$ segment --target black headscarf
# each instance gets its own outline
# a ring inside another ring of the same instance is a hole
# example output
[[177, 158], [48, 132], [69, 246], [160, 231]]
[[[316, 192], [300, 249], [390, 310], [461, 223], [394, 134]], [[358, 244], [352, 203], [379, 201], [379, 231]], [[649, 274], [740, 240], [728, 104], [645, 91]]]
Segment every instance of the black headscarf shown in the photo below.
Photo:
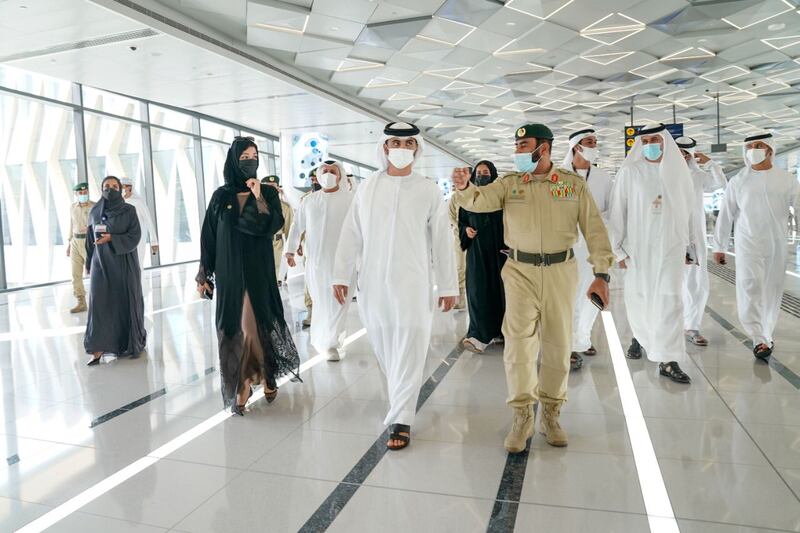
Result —
[[477, 180], [477, 167], [482, 164], [487, 166], [490, 171], [490, 180], [486, 183], [482, 183], [479, 185], [487, 185], [492, 182], [496, 180], [498, 176], [498, 172], [494, 164], [490, 161], [486, 160], [482, 160], [475, 164], [472, 171], [470, 180], [473, 184], [478, 185]]
[[109, 216], [115, 215], [122, 211], [126, 204], [122, 195], [122, 185], [120, 180], [114, 176], [106, 176], [101, 183], [101, 192], [104, 185], [107, 181], [113, 180], [117, 182], [120, 188], [120, 193], [115, 200], [108, 200], [102, 196], [98, 203], [99, 207], [99, 212]]
[[236, 137], [232, 143], [228, 151], [223, 171], [225, 186], [238, 192], [246, 192], [250, 190], [246, 185], [247, 180], [249, 179], [239, 167], [239, 159], [242, 153], [250, 147], [256, 148], [256, 154], [258, 154], [258, 149], [256, 144], [250, 138], [242, 137]]

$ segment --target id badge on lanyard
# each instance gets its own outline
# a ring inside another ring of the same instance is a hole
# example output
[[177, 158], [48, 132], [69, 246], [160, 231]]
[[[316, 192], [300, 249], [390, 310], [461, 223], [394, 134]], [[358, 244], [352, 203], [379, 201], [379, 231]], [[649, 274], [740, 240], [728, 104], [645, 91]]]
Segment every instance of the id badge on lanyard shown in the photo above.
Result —
[[101, 239], [103, 233], [108, 233], [107, 221], [107, 217], [104, 213], [101, 216], [101, 223], [94, 226], [94, 230], [95, 240]]

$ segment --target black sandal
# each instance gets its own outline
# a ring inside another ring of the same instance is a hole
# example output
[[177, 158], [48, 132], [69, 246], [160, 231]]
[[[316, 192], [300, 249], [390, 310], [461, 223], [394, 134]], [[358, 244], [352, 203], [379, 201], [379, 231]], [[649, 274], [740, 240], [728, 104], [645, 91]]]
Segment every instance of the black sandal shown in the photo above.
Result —
[[663, 376], [669, 377], [669, 378], [678, 383], [689, 384], [691, 381], [690, 377], [681, 370], [677, 362], [673, 361], [665, 363], [659, 363], [659, 373]]
[[636, 338], [632, 338], [631, 344], [626, 353], [626, 357], [629, 359], [641, 359], [643, 350]]
[[754, 347], [753, 352], [754, 356], [758, 359], [762, 361], [766, 361], [771, 355], [773, 351], [774, 347], [774, 342], [769, 345], [765, 343], [760, 343]]
[[590, 348], [583, 352], [583, 355], [590, 356], [595, 356], [597, 353], [597, 351], [595, 347], [594, 346], [590, 346]]
[[266, 385], [264, 388], [264, 394], [266, 401], [270, 404], [276, 399], [278, 392], [278, 387], [276, 386], [274, 390], [268, 391]]
[[[402, 444], [398, 446], [394, 446], [387, 442], [387, 448], [394, 451], [403, 449], [409, 445], [410, 441], [410, 426], [402, 424], [394, 424], [389, 427], [390, 434], [389, 437], [389, 441], [401, 441]], [[404, 435], [401, 433], [407, 433]]]
[[578, 370], [583, 367], [583, 359], [581, 355], [577, 352], [571, 352], [570, 361], [570, 367], [571, 371]]
[[[244, 416], [246, 406], [246, 402], [245, 404], [239, 405], [238, 404], [233, 406], [232, 409], [232, 414], [239, 416]], [[253, 390], [251, 385], [250, 390], [248, 397], [248, 401], [249, 400], [251, 396], [252, 398]]]

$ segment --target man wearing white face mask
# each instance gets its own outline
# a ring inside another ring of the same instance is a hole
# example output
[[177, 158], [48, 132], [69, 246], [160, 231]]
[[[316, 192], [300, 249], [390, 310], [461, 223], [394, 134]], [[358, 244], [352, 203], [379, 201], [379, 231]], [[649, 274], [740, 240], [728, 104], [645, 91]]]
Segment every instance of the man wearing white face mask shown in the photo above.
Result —
[[339, 348], [340, 338], [344, 331], [349, 299], [342, 306], [336, 301], [331, 290], [335, 254], [342, 227], [354, 195], [348, 184], [344, 167], [339, 161], [327, 160], [319, 167], [317, 180], [322, 188], [320, 192], [306, 196], [301, 203], [289, 233], [286, 256], [289, 266], [296, 267], [295, 252], [300, 246], [301, 235], [305, 232], [304, 254], [306, 261], [305, 276], [311, 299], [315, 304], [315, 315], [311, 325], [311, 344], [319, 353], [327, 355], [329, 361], [340, 361]]
[[459, 294], [447, 207], [436, 182], [413, 171], [413, 164], [423, 156], [424, 144], [419, 129], [408, 123], [392, 123], [386, 126], [377, 147], [380, 170], [359, 187], [344, 223], [337, 250], [333, 279], [335, 298], [343, 305], [349, 300], [353, 287], [352, 272], [357, 269], [359, 312], [378, 361], [387, 380], [390, 408], [384, 422], [391, 429], [387, 448], [394, 450], [405, 448], [410, 443], [410, 427], [414, 420], [436, 305], [448, 312], [455, 304]]
[[736, 253], [736, 293], [739, 318], [744, 330], [752, 339], [754, 357], [763, 360], [769, 358], [774, 348], [773, 335], [780, 309], [785, 276], [784, 271], [787, 258], [787, 216], [792, 205], [796, 214], [800, 208], [800, 184], [795, 176], [774, 166], [775, 144], [771, 133], [766, 133], [745, 138], [743, 147], [745, 166], [728, 184], [715, 229], [714, 242], [714, 261], [725, 265], [725, 253], [728, 249], [732, 226], [734, 226], [734, 242]]
[[612, 245], [620, 267], [627, 270], [624, 283], [624, 298], [629, 324], [634, 337], [627, 353], [629, 359], [640, 359], [644, 350], [649, 360], [659, 363], [659, 374], [679, 383], [690, 383], [690, 378], [681, 370], [679, 362], [687, 360], [683, 331], [683, 315], [682, 294], [685, 264], [692, 262], [692, 183], [688, 168], [675, 142], [663, 124], [647, 126], [640, 131], [630, 152], [618, 172], [612, 195], [609, 223]]
[[[608, 212], [610, 205], [610, 197], [613, 184], [611, 176], [603, 169], [592, 165], [598, 158], [596, 130], [589, 128], [572, 133], [569, 137], [569, 148], [562, 164], [562, 168], [571, 169], [585, 179], [590, 193], [595, 202], [603, 222], [607, 223]], [[592, 267], [588, 261], [589, 251], [585, 241], [581, 235], [573, 248], [578, 266], [578, 289], [576, 295], [573, 323], [571, 365], [572, 370], [581, 368], [583, 362], [582, 355], [593, 356], [597, 353], [591, 341], [591, 332], [599, 310], [585, 295], [594, 278]]]
[[693, 199], [694, 233], [693, 240], [696, 245], [697, 265], [686, 265], [683, 292], [684, 316], [684, 327], [686, 339], [697, 346], [708, 346], [708, 340], [699, 332], [709, 294], [709, 282], [707, 266], [706, 236], [707, 230], [703, 194], [715, 191], [726, 186], [726, 179], [721, 166], [702, 153], [696, 151], [696, 141], [689, 137], [679, 137], [676, 142], [690, 170], [693, 186]]

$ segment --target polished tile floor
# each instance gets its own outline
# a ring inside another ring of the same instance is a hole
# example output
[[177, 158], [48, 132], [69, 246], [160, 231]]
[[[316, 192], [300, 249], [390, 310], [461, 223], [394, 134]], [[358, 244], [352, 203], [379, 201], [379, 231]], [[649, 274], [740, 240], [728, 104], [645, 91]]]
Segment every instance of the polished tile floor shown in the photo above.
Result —
[[[712, 275], [712, 295], [704, 329], [712, 344], [706, 349], [691, 347], [684, 366], [695, 382], [689, 388], [665, 381], [648, 361], [625, 361], [657, 463], [645, 476], [632, 444], [628, 411], [601, 320], [593, 333], [599, 354], [570, 376], [570, 400], [564, 407], [561, 421], [571, 437], [567, 449], [551, 448], [536, 434], [528, 454], [509, 458], [501, 446], [510, 421], [500, 348], [479, 356], [456, 349], [466, 325], [466, 314], [438, 316], [426, 370], [429, 379], [409, 450], [386, 454], [381, 445], [387, 393], [354, 307], [349, 318], [350, 342], [340, 363], [316, 360], [301, 327], [303, 277], [294, 277], [283, 291], [287, 316], [307, 366], [301, 383], [285, 383], [273, 405], [257, 400], [244, 418], [222, 417], [212, 304], [196, 299], [192, 277], [195, 264], [145, 272], [148, 352], [136, 360], [107, 359], [98, 367], [86, 368], [82, 342], [84, 316], [69, 315], [72, 298], [67, 284], [0, 295], [0, 451], [5, 459], [0, 478], [0, 531], [13, 531], [41, 517], [60, 515], [48, 531], [128, 532], [363, 531], [513, 531], [602, 532], [675, 531], [649, 519], [645, 495], [652, 476], [663, 482], [676, 527], [685, 532], [800, 531], [800, 385], [791, 378], [800, 374], [800, 319], [782, 313], [777, 334], [776, 365], [759, 364], [726, 324], [738, 329], [733, 284]], [[617, 290], [612, 313], [623, 346], [630, 336]], [[90, 488], [90, 496], [70, 512], [62, 513], [70, 499]], [[119, 471], [137, 470], [120, 482], [112, 482]], [[205, 433], [196, 429], [211, 420], [217, 420]], [[786, 288], [797, 288], [798, 278], [790, 279]]]

